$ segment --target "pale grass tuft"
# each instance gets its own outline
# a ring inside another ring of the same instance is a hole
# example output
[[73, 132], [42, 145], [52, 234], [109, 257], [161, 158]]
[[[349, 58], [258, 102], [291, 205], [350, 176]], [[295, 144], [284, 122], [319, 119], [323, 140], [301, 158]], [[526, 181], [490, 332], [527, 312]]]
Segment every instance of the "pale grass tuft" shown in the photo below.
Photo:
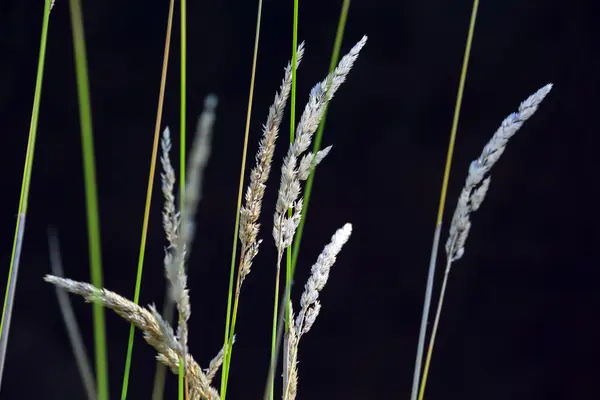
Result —
[[176, 180], [175, 176], [175, 172], [171, 162], [169, 153], [172, 147], [169, 128], [165, 127], [161, 141], [161, 157], [160, 159], [163, 171], [161, 174], [161, 190], [164, 197], [163, 214], [163, 226], [167, 240], [169, 243], [169, 248], [175, 247], [177, 242], [179, 225], [179, 215], [176, 210], [175, 201], [174, 188]]
[[210, 154], [212, 134], [215, 118], [215, 112], [218, 102], [216, 96], [210, 95], [205, 98], [203, 111], [198, 120], [197, 128], [187, 167], [187, 179], [183, 203], [184, 207], [183, 213], [178, 213], [175, 204], [174, 186], [175, 182], [175, 174], [169, 158], [169, 152], [171, 148], [170, 133], [169, 128], [165, 129], [161, 143], [162, 150], [161, 161], [164, 170], [161, 175], [162, 181], [162, 191], [165, 198], [163, 209], [163, 224], [169, 245], [165, 252], [164, 264], [165, 268], [165, 274], [170, 285], [170, 293], [172, 300], [176, 303], [179, 315], [178, 322], [177, 334], [183, 347], [184, 354], [187, 353], [188, 330], [187, 323], [191, 315], [191, 310], [185, 263], [195, 232], [195, 217], [198, 203], [202, 195], [202, 179]]
[[349, 238], [352, 232], [352, 225], [347, 223], [332, 236], [331, 241], [324, 249], [311, 269], [311, 275], [305, 285], [304, 291], [301, 297], [300, 304], [301, 309], [296, 319], [296, 330], [300, 336], [309, 331], [317, 316], [320, 309], [320, 304], [318, 301], [319, 292], [323, 289], [328, 279], [331, 268], [334, 264], [337, 256]]
[[[166, 365], [176, 374], [178, 373], [179, 359], [184, 356], [183, 347], [174, 335], [172, 327], [164, 320], [160, 316], [152, 306], [149, 310], [142, 307], [109, 290], [97, 288], [90, 284], [46, 274], [44, 280], [72, 293], [83, 296], [87, 302], [97, 302], [105, 307], [113, 310], [127, 322], [131, 323], [143, 333], [144, 338], [158, 353], [157, 359]], [[210, 380], [190, 354], [186, 356], [186, 368], [190, 389], [190, 399], [195, 400], [207, 399], [215, 400], [219, 398], [216, 390], [210, 386]]]
[[[292, 67], [290, 62], [285, 69], [284, 78], [281, 85], [279, 93], [275, 93], [274, 103], [270, 106], [267, 121], [263, 127], [263, 135], [259, 143], [259, 148], [255, 158], [256, 164], [250, 175], [250, 182], [245, 195], [245, 203], [240, 212], [240, 225], [239, 238], [242, 245], [241, 254], [241, 266], [239, 287], [250, 271], [253, 259], [257, 254], [261, 240], [256, 240], [261, 225], [257, 222], [260, 216], [263, 198], [271, 168], [273, 156], [281, 122], [290, 93], [292, 81]], [[300, 65], [304, 52], [304, 45], [302, 42], [297, 50], [297, 57], [296, 68]]]
[[284, 337], [284, 352], [283, 375], [283, 386], [284, 390], [283, 399], [291, 400], [295, 399], [297, 392], [298, 379], [297, 356], [298, 342], [299, 338], [295, 328], [292, 302], [290, 301], [288, 305], [289, 307], [289, 328]]
[[318, 300], [319, 294], [326, 284], [330, 273], [331, 268], [334, 264], [338, 255], [342, 248], [348, 241], [352, 232], [352, 225], [347, 223], [332, 236], [331, 241], [323, 250], [314, 264], [311, 269], [311, 275], [305, 285], [304, 291], [301, 297], [300, 304], [301, 310], [294, 322], [291, 306], [291, 302], [289, 305], [291, 318], [288, 331], [286, 332], [284, 358], [284, 400], [292, 400], [296, 397], [298, 375], [297, 368], [297, 356], [298, 348], [301, 337], [311, 329], [319, 313], [321, 306]]
[[450, 269], [452, 262], [461, 258], [464, 254], [466, 241], [471, 226], [470, 214], [481, 206], [489, 187], [491, 177], [485, 177], [503, 153], [509, 140], [535, 112], [540, 104], [552, 88], [552, 84], [547, 84], [520, 104], [518, 111], [508, 116], [502, 123], [491, 139], [485, 146], [480, 157], [471, 163], [466, 181], [459, 198], [455, 212], [452, 219], [449, 236], [446, 244], [447, 262], [447, 271]]
[[[210, 361], [209, 366], [205, 371], [206, 376], [209, 383], [210, 383], [217, 373], [222, 365], [224, 360], [224, 348], [222, 348], [216, 356]], [[232, 347], [235, 343], [235, 334], [232, 340]]]
[[195, 220], [198, 204], [202, 196], [203, 183], [203, 179], [210, 155], [210, 151], [212, 146], [212, 137], [213, 129], [216, 117], [216, 108], [218, 104], [218, 97], [212, 94], [207, 96], [204, 101], [204, 108], [198, 119], [195, 136], [189, 156], [186, 170], [187, 178], [184, 199], [184, 208], [182, 217], [183, 221], [183, 240], [185, 248], [188, 253], [195, 234]]
[[307, 181], [308, 177], [313, 166], [318, 165], [329, 153], [332, 147], [333, 146], [329, 146], [319, 151], [318, 150], [316, 158], [312, 152], [308, 153], [302, 157], [298, 170], [298, 179], [301, 181]]
[[[291, 245], [296, 230], [300, 220], [302, 209], [302, 199], [298, 200], [301, 192], [300, 180], [308, 177], [306, 161], [298, 167], [298, 159], [308, 148], [312, 141], [312, 137], [318, 127], [328, 103], [345, 80], [360, 52], [366, 43], [367, 38], [365, 35], [340, 61], [335, 70], [311, 90], [308, 100], [297, 127], [294, 141], [290, 146], [284, 159], [281, 171], [281, 181], [274, 219], [273, 235], [278, 252], [278, 267], [284, 250]], [[313, 157], [312, 153], [308, 156], [313, 167], [328, 154], [330, 148], [326, 148]], [[286, 216], [288, 210], [294, 210], [291, 217]]]

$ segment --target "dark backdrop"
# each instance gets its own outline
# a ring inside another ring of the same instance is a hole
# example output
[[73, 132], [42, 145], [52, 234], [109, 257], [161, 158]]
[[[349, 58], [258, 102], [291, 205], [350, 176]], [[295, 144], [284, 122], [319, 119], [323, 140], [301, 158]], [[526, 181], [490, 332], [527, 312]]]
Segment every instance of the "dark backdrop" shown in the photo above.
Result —
[[[480, 7], [447, 202], [443, 240], [469, 165], [506, 116], [517, 109], [518, 103], [549, 81], [556, 85], [537, 113], [514, 138], [493, 173], [493, 182], [483, 207], [475, 216], [465, 255], [452, 271], [428, 386], [429, 399], [573, 399], [598, 397], [598, 261], [591, 253], [598, 242], [598, 122], [600, 63], [597, 1], [483, 0]], [[300, 352], [299, 399], [409, 398], [428, 259], [472, 1], [356, 1], [352, 3], [343, 48], [344, 53], [365, 33], [370, 38], [348, 79], [331, 105], [324, 141], [334, 150], [318, 170], [293, 294], [296, 304], [312, 263], [335, 230], [347, 221], [354, 223], [354, 234], [340, 256], [322, 296], [323, 310], [314, 328], [302, 341]], [[53, 289], [41, 279], [49, 270], [46, 233], [50, 225], [58, 229], [67, 276], [89, 281], [80, 141], [68, 2], [58, 0], [51, 18], [38, 139], [24, 249], [1, 399], [84, 399]], [[96, 148], [105, 286], [130, 298], [133, 293], [169, 1], [86, 1], [84, 6]], [[198, 234], [188, 266], [192, 301], [191, 352], [205, 366], [222, 344], [230, 255], [255, 25], [256, 1], [189, 1], [188, 126], [192, 131], [205, 94], [215, 93], [220, 97], [213, 150], [198, 215]], [[2, 154], [0, 272], [7, 277], [33, 95], [43, 0], [3, 0], [0, 4], [0, 135]], [[269, 358], [275, 254], [270, 234], [279, 168], [275, 167], [265, 201], [261, 252], [243, 289], [231, 375], [231, 398], [261, 397]], [[266, 0], [264, 8], [249, 153], [254, 154], [263, 123], [291, 51], [292, 1]], [[301, 1], [299, 36], [308, 46], [298, 77], [298, 106], [301, 110], [311, 86], [326, 75], [341, 1]], [[141, 302], [162, 304], [164, 285], [162, 263], [164, 240], [159, 207], [162, 200], [157, 185], [151, 216]], [[107, 323], [112, 398], [119, 397], [129, 326], [108, 312]], [[155, 354], [137, 334], [129, 398], [150, 399]], [[163, 122], [177, 135], [179, 123], [179, 25], [177, 12]], [[92, 307], [73, 297], [74, 307], [90, 351], [92, 347]], [[280, 164], [289, 124], [286, 118], [275, 160]], [[176, 380], [169, 376], [167, 398], [175, 398]]]

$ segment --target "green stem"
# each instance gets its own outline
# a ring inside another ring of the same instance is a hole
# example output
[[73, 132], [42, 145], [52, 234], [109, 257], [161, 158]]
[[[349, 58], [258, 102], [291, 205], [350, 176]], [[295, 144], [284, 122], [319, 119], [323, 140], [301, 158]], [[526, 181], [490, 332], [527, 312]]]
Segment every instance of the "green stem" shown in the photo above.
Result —
[[243, 195], [243, 189], [250, 125], [254, 91], [260, 32], [263, 1], [258, 0], [258, 5], [255, 32], [255, 36], [251, 77], [245, 129], [242, 157], [240, 172], [234, 231], [231, 258], [227, 305], [225, 326], [224, 343], [224, 360], [222, 368], [222, 374], [220, 392], [221, 400], [225, 400], [229, 375], [232, 347], [233, 344], [232, 339], [235, 332], [235, 323], [237, 312], [237, 306], [232, 317], [233, 290], [235, 274], [235, 264], [237, 252], [237, 243], [239, 230], [240, 212]]
[[[187, 63], [186, 59], [187, 47], [187, 20], [186, 16], [187, 10], [186, 0], [181, 0], [181, 75], [180, 90], [181, 94], [180, 105], [180, 191], [180, 212], [182, 216], [184, 212], [185, 186], [186, 181], [185, 177], [186, 159], [186, 69]], [[179, 400], [184, 400], [185, 384], [185, 360], [180, 358], [179, 366], [178, 383], [179, 390], [178, 395]], [[180, 227], [181, 232], [186, 227]]]
[[0, 325], [0, 387], [1, 387], [6, 355], [11, 320], [22, 249], [31, 178], [39, 116], [45, 59], [51, 0], [46, 0], [44, 10], [37, 70], [36, 83], [27, 145], [17, 218], [7, 282]]
[[[93, 285], [99, 288], [103, 287], [100, 233], [95, 164], [92, 123], [87, 63], [82, 12], [79, 0], [70, 0], [76, 75], [81, 129], [82, 149], [84, 168], [84, 179], [86, 198], [86, 210], [87, 218], [91, 281]], [[109, 395], [108, 382], [108, 374], [104, 310], [100, 302], [94, 302], [93, 314], [94, 326], [94, 335], [98, 400], [108, 400]]]
[[[292, 74], [291, 93], [290, 122], [290, 145], [294, 142], [295, 137], [296, 105], [296, 91], [297, 57], [298, 28], [299, 12], [299, 0], [294, 0], [293, 17], [292, 48]], [[286, 249], [286, 293], [290, 293], [292, 277], [292, 250], [291, 246]], [[289, 303], [289, 298], [286, 298], [284, 303], [285, 315], [286, 315], [285, 322], [286, 331], [289, 328], [289, 307], [285, 306]], [[292, 211], [291, 208], [288, 212], [288, 217], [292, 217]], [[273, 334], [276, 338], [276, 333], [274, 330]], [[271, 390], [271, 396], [273, 395]]]
[[296, 116], [295, 118], [296, 106], [296, 90], [297, 80], [296, 82], [297, 68], [298, 27], [299, 11], [299, 0], [293, 0], [293, 20], [292, 43], [292, 77], [290, 101], [291, 102], [290, 113], [290, 143], [294, 143], [295, 133], [295, 124]]

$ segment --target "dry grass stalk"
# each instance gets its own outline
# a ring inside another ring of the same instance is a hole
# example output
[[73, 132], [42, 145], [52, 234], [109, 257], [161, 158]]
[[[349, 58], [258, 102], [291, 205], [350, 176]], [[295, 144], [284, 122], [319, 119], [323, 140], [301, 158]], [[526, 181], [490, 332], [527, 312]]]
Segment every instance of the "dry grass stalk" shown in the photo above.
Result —
[[318, 300], [319, 293], [324, 287], [327, 282], [331, 268], [334, 264], [339, 253], [350, 237], [352, 230], [351, 224], [347, 223], [332, 236], [331, 241], [323, 250], [314, 264], [311, 269], [311, 275], [305, 285], [305, 288], [300, 301], [300, 311], [294, 322], [291, 303], [289, 304], [291, 320], [289, 325], [289, 329], [286, 334], [284, 356], [284, 400], [292, 400], [296, 398], [298, 374], [297, 367], [297, 355], [300, 338], [311, 329], [319, 313], [321, 306]]
[[284, 390], [283, 399], [295, 399], [297, 392], [298, 379], [297, 356], [297, 351], [299, 338], [295, 328], [294, 317], [292, 303], [291, 300], [288, 304], [289, 308], [289, 316], [290, 320], [289, 327], [284, 337], [284, 342], [283, 385]]
[[[276, 93], [273, 104], [270, 106], [267, 121], [263, 128], [263, 135], [259, 143], [259, 148], [255, 158], [256, 164], [250, 175], [250, 181], [245, 196], [245, 203], [240, 212], [240, 226], [239, 237], [241, 244], [240, 271], [236, 290], [239, 292], [244, 279], [250, 272], [253, 259], [257, 255], [261, 241], [256, 239], [261, 225], [257, 222], [260, 216], [266, 184], [270, 173], [275, 146], [286, 104], [290, 94], [292, 79], [292, 67], [290, 62], [285, 69], [284, 78], [281, 85], [279, 93]], [[300, 65], [304, 52], [304, 45], [302, 42], [297, 50], [297, 58], [296, 69]]]
[[[331, 150], [331, 146], [315, 153], [309, 152], [305, 154], [312, 142], [312, 138], [320, 123], [327, 105], [345, 80], [360, 52], [366, 43], [368, 37], [365, 36], [341, 59], [335, 70], [322, 81], [313, 87], [297, 127], [294, 142], [290, 144], [281, 169], [281, 180], [274, 218], [273, 236], [277, 250], [276, 283], [280, 278], [281, 263], [284, 251], [292, 244], [296, 230], [300, 222], [303, 208], [303, 200], [301, 196], [301, 182], [307, 179], [311, 170], [323, 160]], [[328, 269], [317, 269], [318, 265], [324, 265], [322, 257], [338, 252], [351, 234], [351, 225], [347, 224], [332, 237], [332, 243], [326, 247], [313, 268], [313, 274], [309, 280], [305, 292], [301, 301], [302, 310], [296, 320], [300, 322], [295, 325], [291, 320], [284, 338], [284, 399], [294, 399], [297, 391], [297, 370], [296, 363], [298, 343], [302, 334], [308, 332], [315, 320], [320, 309], [320, 304], [316, 299], [318, 290], [322, 289], [328, 277]], [[275, 367], [274, 357], [272, 361], [270, 377]], [[289, 306], [291, 312], [291, 304], [287, 304], [283, 307]], [[318, 280], [320, 286], [315, 286]], [[315, 302], [309, 302], [314, 297]]]
[[447, 262], [447, 270], [449, 270], [453, 261], [460, 259], [464, 253], [466, 240], [471, 226], [470, 214], [478, 209], [483, 201], [488, 190], [491, 178], [486, 176], [503, 153], [510, 138], [520, 129], [524, 122], [534, 114], [540, 104], [552, 88], [552, 84], [547, 84], [520, 104], [518, 111], [508, 116], [502, 123], [491, 139], [485, 146], [480, 157], [471, 163], [466, 181], [461, 193], [452, 219], [449, 236], [446, 244]]
[[464, 255], [466, 242], [471, 226], [470, 215], [480, 207], [489, 188], [491, 178], [486, 176], [503, 153], [510, 138], [520, 129], [524, 122], [534, 114], [540, 104], [552, 88], [552, 84], [548, 84], [540, 89], [521, 103], [517, 112], [510, 115], [504, 120], [489, 142], [485, 146], [480, 157], [471, 163], [466, 181], [459, 198], [452, 220], [448, 239], [445, 247], [447, 256], [446, 267], [441, 287], [435, 316], [429, 341], [428, 352], [418, 395], [419, 399], [423, 398], [426, 385], [430, 362], [438, 329], [451, 267], [453, 262], [459, 259]]
[[[303, 201], [300, 197], [301, 190], [300, 181], [307, 179], [310, 168], [316, 165], [328, 154], [330, 147], [320, 151], [315, 155], [308, 153], [300, 162], [298, 167], [298, 158], [309, 149], [313, 135], [317, 129], [327, 104], [345, 80], [360, 52], [366, 43], [367, 38], [365, 35], [340, 61], [336, 69], [312, 89], [308, 100], [297, 127], [294, 141], [290, 146], [284, 159], [281, 171], [281, 180], [274, 219], [273, 235], [278, 252], [277, 268], [280, 268], [281, 260], [284, 250], [292, 244], [293, 238], [301, 217]], [[291, 217], [287, 217], [288, 209], [293, 211]]]
[[[125, 320], [132, 324], [142, 332], [145, 340], [158, 352], [157, 359], [166, 365], [176, 374], [178, 373], [179, 359], [184, 355], [182, 346], [177, 339], [170, 324], [162, 319], [153, 306], [148, 309], [142, 307], [109, 290], [97, 288], [90, 284], [46, 274], [44, 280], [72, 293], [83, 296], [89, 302], [98, 302], [105, 307], [114, 311]], [[190, 354], [186, 359], [186, 369], [190, 387], [190, 399], [195, 400], [207, 399], [214, 400], [219, 399], [218, 392], [210, 384], [210, 380]]]

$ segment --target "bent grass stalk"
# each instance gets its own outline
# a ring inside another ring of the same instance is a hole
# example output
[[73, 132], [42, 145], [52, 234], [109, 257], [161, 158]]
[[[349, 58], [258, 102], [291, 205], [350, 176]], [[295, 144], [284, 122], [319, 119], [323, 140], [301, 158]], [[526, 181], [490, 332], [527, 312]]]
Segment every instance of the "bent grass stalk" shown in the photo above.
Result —
[[45, 62], [45, 58], [50, 14], [53, 3], [49, 0], [45, 0], [38, 61], [35, 90], [25, 159], [18, 210], [17, 218], [7, 282], [0, 325], [0, 388], [1, 388], [6, 356], [12, 312], [19, 269], [20, 258], [22, 250], [28, 204], [32, 170], [37, 134]]
[[553, 84], [548, 84], [540, 89], [521, 103], [517, 112], [510, 115], [504, 120], [490, 141], [486, 144], [480, 157], [471, 163], [465, 184], [459, 197], [458, 203], [453, 216], [446, 245], [447, 261], [430, 340], [422, 379], [419, 394], [419, 400], [423, 399], [432, 355], [450, 271], [453, 262], [461, 258], [465, 251], [465, 244], [471, 227], [470, 216], [473, 212], [479, 209], [486, 196], [491, 179], [489, 173], [491, 169], [502, 155], [509, 140], [536, 111], [541, 103], [551, 90]]
[[[103, 287], [101, 248], [95, 165], [91, 108], [89, 92], [89, 85], [83, 21], [80, 0], [69, 0], [74, 49], [77, 86], [81, 130], [82, 150], [86, 204], [91, 281], [97, 287]], [[101, 304], [95, 301], [93, 311], [95, 353], [98, 400], [108, 400], [109, 394], [106, 338], [104, 310]]]
[[[167, 74], [174, 9], [174, 0], [170, 0], [170, 3], [168, 16], [162, 69], [156, 118], [153, 145], [147, 189], [143, 223], [140, 247], [134, 296], [133, 302], [138, 305], [140, 295], [148, 227], [149, 217], [152, 199], [152, 195], [160, 135], [160, 131], [164, 101], [164, 95], [165, 91]], [[133, 347], [135, 326], [131, 323], [129, 335], [125, 367], [122, 386], [121, 400], [125, 400], [127, 397]], [[159, 381], [158, 389], [162, 395], [164, 386], [164, 374], [163, 372], [162, 386]]]

